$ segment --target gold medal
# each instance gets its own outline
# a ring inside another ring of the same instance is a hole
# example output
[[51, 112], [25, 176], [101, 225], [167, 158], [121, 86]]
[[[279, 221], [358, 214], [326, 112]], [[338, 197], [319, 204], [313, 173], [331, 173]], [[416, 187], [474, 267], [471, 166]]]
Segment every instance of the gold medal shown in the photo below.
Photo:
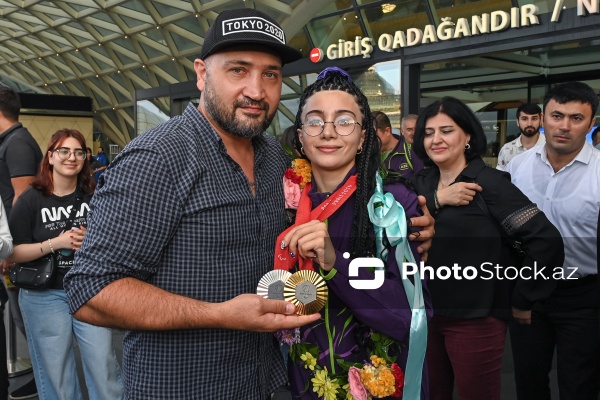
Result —
[[257, 294], [267, 299], [284, 300], [284, 289], [286, 281], [293, 275], [285, 270], [273, 270], [265, 274], [260, 280], [257, 287]]
[[319, 312], [326, 303], [328, 295], [328, 289], [326, 283], [319, 273], [311, 270], [301, 270], [291, 275], [286, 282], [284, 292], [284, 299], [289, 302], [293, 303], [296, 307], [295, 314], [302, 315], [308, 315]]

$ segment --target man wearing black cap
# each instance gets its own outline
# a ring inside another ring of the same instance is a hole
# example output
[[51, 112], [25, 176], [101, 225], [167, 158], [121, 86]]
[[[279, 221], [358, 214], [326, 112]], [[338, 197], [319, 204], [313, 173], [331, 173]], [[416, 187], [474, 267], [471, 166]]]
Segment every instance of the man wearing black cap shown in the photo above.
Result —
[[300, 58], [302, 54], [285, 44], [285, 35], [277, 23], [266, 15], [252, 8], [222, 12], [206, 34], [200, 57], [194, 64], [201, 96], [198, 108], [190, 104], [183, 114], [145, 133], [130, 143], [109, 166], [91, 204], [90, 224], [82, 249], [76, 253], [75, 266], [64, 281], [71, 309], [77, 318], [93, 324], [126, 329], [123, 364], [127, 399], [266, 399], [278, 387], [287, 382], [281, 356], [270, 332], [299, 326], [317, 319], [320, 315], [296, 316], [292, 303], [265, 299], [253, 294], [261, 277], [273, 267], [273, 254], [276, 235], [284, 229], [284, 206], [282, 180], [287, 158], [273, 137], [262, 135], [276, 113], [282, 86], [282, 65]]
[[[65, 278], [65, 288], [74, 317], [93, 324], [127, 329], [123, 344], [126, 398], [131, 399], [266, 399], [278, 387], [287, 382], [281, 355], [271, 332], [286, 328], [293, 328], [319, 319], [319, 314], [300, 316], [294, 314], [294, 306], [284, 301], [268, 300], [253, 294], [261, 277], [272, 269], [276, 237], [285, 227], [283, 176], [289, 159], [274, 137], [263, 135], [276, 113], [282, 86], [282, 65], [300, 59], [301, 53], [285, 44], [285, 35], [277, 23], [266, 15], [252, 8], [222, 12], [206, 34], [200, 56], [194, 64], [201, 93], [198, 109], [190, 104], [182, 115], [154, 128], [132, 141], [108, 167], [91, 203], [88, 231], [82, 247], [76, 254], [75, 265]], [[428, 232], [422, 231], [419, 240], [432, 238], [432, 217], [413, 218], [413, 226], [429, 225]]]

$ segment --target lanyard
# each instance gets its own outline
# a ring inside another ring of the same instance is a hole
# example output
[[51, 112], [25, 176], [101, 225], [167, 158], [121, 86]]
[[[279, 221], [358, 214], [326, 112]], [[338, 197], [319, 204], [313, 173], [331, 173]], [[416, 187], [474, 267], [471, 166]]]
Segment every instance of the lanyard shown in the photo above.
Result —
[[[289, 247], [282, 248], [280, 244], [287, 233], [295, 227], [310, 221], [315, 220], [324, 221], [336, 212], [352, 195], [356, 190], [357, 174], [350, 177], [343, 186], [337, 190], [318, 206], [314, 210], [310, 211], [312, 203], [308, 195], [312, 185], [309, 183], [305, 186], [302, 192], [296, 216], [295, 224], [289, 227], [278, 236], [276, 242], [274, 261], [274, 269], [292, 270], [297, 259], [291, 257]], [[300, 270], [307, 269], [314, 270], [313, 261], [299, 257], [298, 260]]]

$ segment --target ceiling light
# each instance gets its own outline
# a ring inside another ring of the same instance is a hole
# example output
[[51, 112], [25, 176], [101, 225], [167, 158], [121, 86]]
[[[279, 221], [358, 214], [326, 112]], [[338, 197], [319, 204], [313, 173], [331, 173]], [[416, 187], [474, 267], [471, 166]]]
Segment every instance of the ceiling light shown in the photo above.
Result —
[[382, 11], [384, 13], [389, 13], [393, 11], [396, 7], [396, 5], [395, 4], [385, 3], [381, 5]]

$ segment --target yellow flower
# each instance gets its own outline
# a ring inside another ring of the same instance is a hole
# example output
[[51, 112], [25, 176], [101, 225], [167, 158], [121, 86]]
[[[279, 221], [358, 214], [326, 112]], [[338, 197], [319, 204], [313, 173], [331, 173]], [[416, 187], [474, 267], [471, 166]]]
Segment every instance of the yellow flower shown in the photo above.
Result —
[[376, 398], [380, 398], [389, 396], [395, 392], [395, 379], [393, 373], [387, 365], [384, 359], [375, 356], [371, 356], [372, 365], [365, 365], [360, 372], [361, 380], [368, 392]]
[[311, 181], [311, 165], [309, 161], [305, 159], [296, 159], [292, 162], [294, 173], [302, 178], [302, 182], [299, 185], [299, 189], [303, 189], [305, 185]]
[[337, 379], [331, 380], [329, 376], [326, 368], [316, 372], [315, 377], [311, 379], [313, 386], [313, 391], [317, 393], [317, 395], [325, 400], [336, 400], [337, 391], [340, 389], [340, 385], [337, 383]]
[[384, 359], [379, 357], [375, 355], [372, 355], [370, 358], [372, 363], [374, 367], [378, 367], [381, 365], [386, 365], [386, 363]]
[[304, 365], [305, 369], [309, 369], [313, 372], [317, 361], [315, 357], [311, 354], [312, 353], [307, 352], [306, 353], [301, 355], [300, 358], [304, 361]]

